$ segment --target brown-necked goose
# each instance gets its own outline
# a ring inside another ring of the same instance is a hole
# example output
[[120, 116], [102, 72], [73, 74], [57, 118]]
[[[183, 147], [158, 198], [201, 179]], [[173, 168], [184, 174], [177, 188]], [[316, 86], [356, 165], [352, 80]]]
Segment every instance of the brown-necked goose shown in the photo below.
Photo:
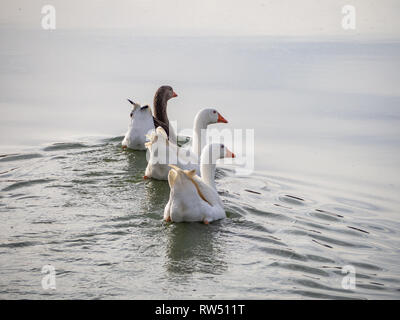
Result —
[[130, 114], [131, 120], [128, 130], [122, 142], [122, 147], [137, 150], [146, 150], [145, 144], [146, 140], [146, 134], [158, 127], [162, 127], [169, 137], [170, 132], [169, 127], [169, 122], [167, 114], [167, 103], [169, 99], [177, 96], [171, 86], [161, 86], [156, 92], [154, 99], [154, 117], [152, 114], [150, 109], [147, 105], [143, 106], [128, 99], [133, 108]]

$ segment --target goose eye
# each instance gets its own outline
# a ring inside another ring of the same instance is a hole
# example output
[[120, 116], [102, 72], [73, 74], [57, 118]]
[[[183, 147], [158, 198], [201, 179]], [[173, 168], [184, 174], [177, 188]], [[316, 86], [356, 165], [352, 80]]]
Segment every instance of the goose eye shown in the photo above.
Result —
[[131, 118], [133, 116], [133, 112], [131, 112], [130, 115]]
[[214, 115], [216, 112], [216, 110], [213, 110]]
[[223, 143], [222, 145], [221, 143], [221, 149], [225, 148], [224, 147]]

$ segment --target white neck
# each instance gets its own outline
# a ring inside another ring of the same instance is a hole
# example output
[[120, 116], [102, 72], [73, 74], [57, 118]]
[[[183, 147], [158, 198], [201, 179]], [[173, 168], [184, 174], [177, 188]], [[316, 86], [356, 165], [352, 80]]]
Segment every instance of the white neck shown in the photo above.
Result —
[[212, 149], [210, 148], [204, 148], [201, 155], [200, 168], [201, 179], [202, 179], [204, 183], [213, 188], [216, 189], [215, 182], [216, 161], [217, 159], [215, 152], [213, 152], [211, 156], [210, 153]]
[[193, 132], [192, 152], [197, 155], [197, 156], [200, 160], [201, 152], [206, 142], [206, 131], [208, 124], [205, 120], [201, 113], [198, 113], [196, 116], [194, 121]]

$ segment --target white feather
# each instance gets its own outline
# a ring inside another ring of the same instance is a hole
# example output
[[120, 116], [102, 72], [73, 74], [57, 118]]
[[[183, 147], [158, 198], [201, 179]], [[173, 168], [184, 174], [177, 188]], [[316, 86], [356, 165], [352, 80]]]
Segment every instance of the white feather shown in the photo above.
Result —
[[154, 126], [153, 117], [150, 108], [141, 109], [139, 104], [134, 103], [133, 107], [132, 112], [131, 122], [128, 128], [128, 130], [122, 142], [122, 146], [128, 147], [128, 148], [136, 150], [146, 150], [145, 144], [146, 142], [146, 135], [152, 130], [154, 130]]

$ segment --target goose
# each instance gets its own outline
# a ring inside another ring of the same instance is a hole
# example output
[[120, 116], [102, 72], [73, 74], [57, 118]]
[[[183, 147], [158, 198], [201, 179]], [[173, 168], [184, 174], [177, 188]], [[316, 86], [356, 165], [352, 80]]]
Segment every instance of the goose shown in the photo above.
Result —
[[172, 141], [176, 141], [176, 135], [173, 130], [169, 131], [169, 122], [166, 111], [168, 100], [177, 96], [171, 86], [161, 86], [156, 92], [153, 103], [153, 116], [148, 106], [141, 107], [140, 104], [136, 103], [129, 99], [128, 100], [132, 106], [132, 110], [130, 114], [131, 122], [128, 128], [128, 130], [122, 142], [122, 147], [137, 150], [146, 150], [145, 144], [146, 140], [145, 135], [154, 129], [160, 126], [164, 129], [168, 136], [171, 134], [174, 140]]
[[148, 105], [141, 107], [140, 104], [134, 102], [128, 99], [128, 101], [132, 104], [133, 108], [130, 115], [131, 121], [127, 132], [122, 142], [122, 147], [137, 150], [144, 150], [147, 148], [145, 146], [146, 138], [145, 134], [154, 127], [153, 117]]
[[223, 144], [213, 143], [205, 146], [201, 155], [201, 178], [196, 174], [195, 170], [184, 170], [174, 165], [169, 165], [171, 168], [168, 175], [168, 181], [170, 188], [170, 195], [169, 200], [164, 210], [164, 220], [168, 222], [201, 222], [208, 224], [213, 221], [225, 218], [226, 216], [222, 202], [215, 187], [215, 178], [216, 160], [223, 158], [235, 158], [235, 155], [227, 148]]
[[177, 145], [169, 140], [164, 129], [160, 126], [148, 136], [149, 141], [145, 145], [149, 150], [149, 154], [150, 154], [145, 172], [144, 179], [153, 178], [159, 180], [167, 180], [170, 168], [167, 164], [175, 164], [184, 169], [191, 170], [195, 169], [198, 175], [200, 172], [200, 155], [206, 141], [206, 130], [209, 124], [218, 123], [229, 123], [216, 109], [206, 108], [199, 111], [194, 119], [193, 134], [193, 140], [191, 148], [177, 146]]

